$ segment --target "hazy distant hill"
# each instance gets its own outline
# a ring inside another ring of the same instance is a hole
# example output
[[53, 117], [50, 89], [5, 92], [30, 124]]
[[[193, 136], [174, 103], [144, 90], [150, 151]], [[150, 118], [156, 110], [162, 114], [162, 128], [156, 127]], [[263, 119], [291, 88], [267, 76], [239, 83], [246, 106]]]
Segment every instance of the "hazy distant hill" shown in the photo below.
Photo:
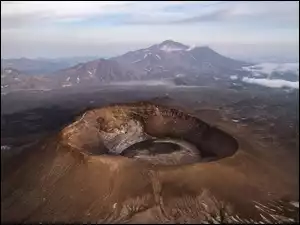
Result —
[[9, 59], [1, 59], [1, 68], [5, 69], [6, 68], [12, 68], [21, 71], [26, 74], [33, 75], [41, 75], [51, 73], [58, 70], [73, 66], [79, 63], [84, 62], [86, 62], [95, 59], [95, 57], [74, 57], [70, 58], [58, 58], [54, 59], [44, 58], [31, 59], [27, 58]]

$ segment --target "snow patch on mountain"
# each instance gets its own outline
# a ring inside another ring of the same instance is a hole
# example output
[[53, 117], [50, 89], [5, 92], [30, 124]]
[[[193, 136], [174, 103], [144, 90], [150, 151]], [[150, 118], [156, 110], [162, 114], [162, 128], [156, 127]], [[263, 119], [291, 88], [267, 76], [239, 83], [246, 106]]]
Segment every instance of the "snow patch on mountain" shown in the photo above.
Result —
[[167, 52], [180, 51], [182, 51], [186, 49], [175, 46], [167, 45], [163, 45], [161, 48], [160, 46], [160, 50]]
[[72, 84], [63, 84], [62, 86], [63, 88], [66, 87], [72, 86]]
[[196, 48], [196, 45], [192, 45], [194, 46], [190, 46], [187, 50], [186, 48], [186, 51], [190, 51]]
[[291, 202], [290, 203], [290, 204], [297, 208], [299, 208], [299, 202], [293, 201]]
[[144, 59], [149, 56], [153, 54], [150, 52], [148, 53], [147, 53], [144, 55]]
[[133, 61], [132, 64], [134, 64], [142, 61], [140, 58], [139, 60]]
[[87, 72], [89, 73], [89, 77], [92, 78], [96, 77], [94, 76], [96, 75], [92, 72], [88, 70]]
[[152, 68], [145, 68], [143, 69], [147, 72], [151, 72], [152, 70]]
[[11, 148], [11, 147], [7, 145], [1, 145], [1, 151], [4, 150], [4, 151], [12, 149]]

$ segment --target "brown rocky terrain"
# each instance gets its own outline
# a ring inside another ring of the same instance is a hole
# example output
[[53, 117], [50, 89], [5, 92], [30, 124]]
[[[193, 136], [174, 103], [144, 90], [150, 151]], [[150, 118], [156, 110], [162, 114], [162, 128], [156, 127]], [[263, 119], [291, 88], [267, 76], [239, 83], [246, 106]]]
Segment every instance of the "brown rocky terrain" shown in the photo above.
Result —
[[[100, 109], [96, 109], [85, 112], [80, 118], [62, 131], [62, 142], [84, 154], [104, 154], [110, 152], [119, 154], [134, 144], [143, 141], [157, 138], [156, 142], [163, 141], [158, 138], [174, 138], [163, 142], [175, 145], [181, 139], [194, 145], [195, 151], [190, 147], [184, 147], [180, 151], [189, 150], [196, 157], [197, 152], [201, 154], [204, 159], [209, 157], [217, 160], [221, 158], [230, 156], [234, 154], [238, 147], [236, 140], [220, 130], [212, 127], [198, 119], [178, 110], [144, 102], [133, 104], [126, 104], [116, 105]], [[179, 161], [185, 161], [184, 157], [180, 157]]]
[[[68, 107], [62, 99], [60, 104], [66, 111], [52, 109], [38, 111], [34, 108], [27, 111], [2, 115], [1, 124], [2, 133], [1, 138], [2, 145], [7, 144], [21, 152], [3, 161], [1, 181], [1, 222], [49, 222], [148, 223], [222, 223], [269, 223], [273, 222], [292, 223], [299, 221], [299, 182], [297, 129], [288, 124], [297, 126], [292, 104], [284, 97], [268, 98], [265, 94], [257, 98], [247, 93], [202, 89], [188, 91], [182, 90], [170, 91], [166, 98], [152, 98], [159, 92], [143, 90], [142, 96], [147, 95], [148, 103], [137, 101], [137, 97], [125, 91], [133, 103], [123, 104], [130, 101], [124, 96], [98, 92], [99, 98], [110, 95], [111, 101], [121, 103], [112, 105], [102, 101], [91, 110], [76, 110], [77, 117], [71, 116], [67, 117], [67, 108], [73, 105], [72, 98], [68, 98]], [[128, 144], [118, 145], [111, 141], [119, 140], [110, 134], [127, 134], [118, 131], [126, 128], [126, 124], [136, 128], [134, 135], [144, 133], [156, 138], [167, 136], [174, 139], [181, 137], [198, 148], [203, 158], [209, 152], [223, 154], [209, 162], [199, 162], [173, 166], [157, 165], [114, 154], [105, 154], [112, 148], [126, 149]], [[226, 140], [236, 140], [238, 148], [228, 154]], [[76, 100], [77, 104], [88, 101], [88, 95], [81, 94]], [[22, 121], [23, 127], [14, 123], [17, 119]], [[26, 146], [26, 139], [36, 141]], [[20, 127], [13, 132], [9, 130], [13, 127]], [[52, 124], [45, 123], [52, 118]], [[35, 127], [38, 123], [42, 128]], [[140, 131], [141, 126], [145, 132]]]

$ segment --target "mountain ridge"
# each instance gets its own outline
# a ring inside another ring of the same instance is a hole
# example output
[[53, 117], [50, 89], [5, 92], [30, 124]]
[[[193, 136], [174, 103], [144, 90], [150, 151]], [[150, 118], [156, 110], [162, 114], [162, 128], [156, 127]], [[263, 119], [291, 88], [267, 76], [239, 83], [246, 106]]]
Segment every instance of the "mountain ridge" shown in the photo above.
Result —
[[242, 61], [229, 58], [218, 53], [208, 46], [197, 46], [193, 47], [171, 40], [166, 40], [160, 43], [152, 45], [147, 48], [132, 51], [113, 57], [107, 59], [101, 58], [76, 64], [69, 67], [60, 69], [44, 75], [46, 84], [49, 88], [62, 88], [72, 86], [96, 84], [103, 85], [123, 81], [139, 81], [169, 79], [176, 79], [180, 83], [197, 85], [198, 84], [212, 84], [216, 81], [214, 77], [225, 79], [229, 79], [230, 75], [242, 67], [252, 65]]

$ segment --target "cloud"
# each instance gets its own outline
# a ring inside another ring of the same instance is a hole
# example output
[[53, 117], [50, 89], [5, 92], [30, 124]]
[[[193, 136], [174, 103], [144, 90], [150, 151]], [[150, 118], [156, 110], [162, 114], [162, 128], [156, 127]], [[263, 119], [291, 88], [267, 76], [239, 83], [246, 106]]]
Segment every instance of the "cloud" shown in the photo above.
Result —
[[299, 76], [299, 63], [259, 63], [261, 64], [252, 65], [254, 66], [243, 67], [244, 70], [249, 71], [255, 73], [260, 73], [270, 75], [274, 72], [280, 73], [284, 73], [289, 72], [293, 73]]
[[1, 25], [5, 28], [12, 28], [23, 27], [27, 25], [30, 26], [37, 24], [39, 25], [46, 22], [57, 22], [76, 21], [85, 20], [91, 17], [97, 16], [101, 16], [113, 13], [116, 13], [124, 7], [128, 6], [132, 2], [122, 1], [118, 2], [114, 1], [103, 1], [99, 2], [85, 1], [75, 1], [71, 2], [63, 1], [46, 1], [41, 2], [37, 1], [22, 1], [18, 2], [1, 2]]
[[[1, 53], [11, 56], [16, 55], [44, 55], [57, 53], [61, 55], [99, 53], [98, 55], [107, 55], [111, 49], [115, 49], [111, 53], [122, 53], [129, 48], [133, 49], [157, 43], [167, 39], [171, 39], [188, 44], [207, 45], [222, 44], [224, 51], [231, 53], [240, 52], [247, 54], [245, 48], [241, 49], [236, 48], [237, 44], [258, 44], [262, 47], [249, 47], [247, 52], [256, 51], [266, 52], [273, 51], [274, 47], [268, 47], [268, 44], [276, 44], [277, 54], [286, 55], [291, 55], [289, 49], [297, 50], [299, 34], [298, 22], [299, 12], [299, 2], [264, 2], [202, 1], [163, 1], [159, 2], [139, 1], [69, 1], [48, 1], [44, 2], [28, 1], [11, 2], [7, 1], [1, 1]], [[224, 43], [235, 44], [235, 48], [223, 46]], [[117, 44], [122, 51], [116, 51]]]
[[261, 23], [266, 22], [273, 22], [273, 23], [281, 21], [286, 22], [291, 22], [298, 23], [299, 11], [299, 2], [282, 2], [278, 1], [274, 2], [228, 2], [224, 1], [207, 8], [200, 10], [196, 14], [184, 19], [176, 21], [176, 23], [192, 23], [222, 21], [236, 21], [247, 20], [251, 19]]
[[244, 82], [252, 84], [255, 84], [267, 87], [274, 88], [282, 88], [286, 87], [288, 88], [299, 89], [299, 81], [294, 82], [290, 81], [283, 80], [279, 79], [258, 79], [246, 77], [243, 77], [242, 80]]
[[173, 22], [174, 24], [181, 23], [190, 23], [201, 22], [214, 21], [218, 21], [226, 19], [230, 14], [230, 10], [228, 9], [223, 9], [215, 11], [214, 11], [201, 15], [192, 17], [177, 21]]
[[122, 17], [119, 21], [128, 24], [151, 24], [155, 25], [185, 23], [191, 23], [226, 20], [231, 21], [243, 19], [260, 17], [274, 22], [283, 19], [286, 21], [298, 21], [299, 11], [299, 2], [233, 2], [229, 1], [201, 2], [177, 1], [159, 2], [145, 2], [123, 1], [100, 1], [102, 2], [92, 1], [49, 1], [45, 2], [33, 1], [21, 1], [19, 2], [1, 2], [1, 24], [4, 28], [21, 27], [26, 25], [39, 24], [49, 22], [71, 22], [82, 21], [94, 18], [102, 19], [106, 15], [112, 15], [125, 14], [130, 15], [125, 21]]
[[56, 1], [49, 1], [45, 2], [33, 1], [28, 1], [12, 2], [6, 1], [8, 2], [1, 2], [1, 23], [4, 28], [12, 28], [23, 27], [27, 25], [31, 26], [35, 24], [54, 22], [58, 23], [61, 22], [72, 22], [88, 20], [92, 18], [97, 18], [100, 20], [107, 15], [112, 15], [127, 14], [131, 16], [132, 20], [128, 20], [127, 23], [129, 23], [146, 18], [146, 20], [152, 20], [159, 19], [164, 20], [166, 17], [170, 18], [182, 14], [177, 12], [171, 13], [164, 10], [165, 7], [171, 5], [178, 6], [182, 5], [195, 4], [192, 2], [147, 2], [125, 1]]

